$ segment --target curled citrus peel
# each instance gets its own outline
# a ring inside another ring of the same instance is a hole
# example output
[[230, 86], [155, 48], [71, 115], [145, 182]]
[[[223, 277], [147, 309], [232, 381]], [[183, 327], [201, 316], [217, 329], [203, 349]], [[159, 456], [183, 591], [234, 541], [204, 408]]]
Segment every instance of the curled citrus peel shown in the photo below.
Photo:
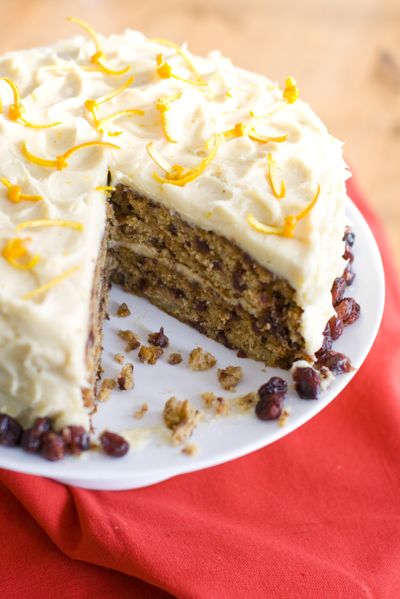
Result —
[[[199, 165], [193, 168], [188, 168], [181, 166], [183, 165], [176, 164], [171, 167], [167, 164], [154, 160], [165, 172], [165, 177], [161, 177], [156, 173], [153, 174], [154, 179], [160, 183], [165, 184], [167, 183], [178, 186], [183, 186], [199, 177], [205, 169], [215, 157], [217, 150], [220, 144], [220, 140], [218, 136], [213, 136], [213, 147], [207, 156], [201, 161]], [[149, 152], [148, 148], [149, 155], [154, 159], [153, 155]]]
[[[0, 77], [0, 81], [3, 81], [8, 84], [12, 91], [13, 95], [13, 103], [9, 105], [8, 114], [8, 118], [12, 121], [17, 122], [21, 122], [25, 126], [31, 128], [39, 129], [52, 128], [62, 123], [57, 122], [46, 124], [36, 124], [29, 121], [23, 116], [25, 109], [21, 102], [21, 98], [19, 90], [16, 84], [12, 80], [7, 77]], [[0, 112], [4, 111], [3, 110], [3, 105], [1, 104]]]
[[160, 78], [166, 79], [173, 78], [186, 83], [197, 86], [203, 86], [208, 84], [203, 80], [193, 80], [182, 77], [174, 73], [171, 66], [166, 62], [164, 55], [161, 53], [156, 55], [157, 66], [156, 71]]
[[272, 154], [268, 152], [267, 163], [267, 174], [266, 172], [267, 179], [271, 187], [272, 192], [276, 199], [282, 199], [286, 193], [286, 189], [285, 182], [281, 181], [280, 191], [279, 192], [275, 183], [275, 179], [272, 172], [274, 164], [274, 160]]
[[149, 41], [175, 49], [178, 54], [182, 57], [190, 71], [195, 75], [198, 82], [202, 84], [202, 85], [206, 85], [206, 83], [197, 70], [192, 61], [187, 53], [182, 47], [175, 43], [171, 41], [165, 39], [157, 38], [153, 38], [149, 40]]
[[80, 268], [80, 266], [75, 266], [71, 268], [58, 275], [46, 283], [21, 296], [21, 300], [29, 300], [41, 295], [57, 285], [64, 279], [72, 274]]
[[120, 146], [107, 142], [97, 141], [92, 141], [90, 142], [86, 142], [72, 147], [63, 154], [58, 156], [54, 159], [44, 159], [33, 154], [29, 151], [25, 141], [22, 145], [22, 152], [25, 158], [31, 162], [44, 167], [54, 168], [61, 170], [67, 167], [68, 165], [67, 159], [75, 152], [81, 150], [92, 147], [103, 147], [113, 149], [121, 149]]
[[167, 140], [171, 143], [177, 143], [177, 141], [171, 136], [169, 128], [169, 124], [168, 120], [167, 113], [170, 109], [171, 103], [179, 99], [183, 94], [179, 93], [174, 95], [161, 97], [159, 99], [156, 103], [156, 107], [159, 111], [161, 116], [161, 123], [164, 134]]
[[[263, 144], [272, 142], [279, 143], [286, 141], [288, 135], [276, 136], [264, 136], [258, 133], [256, 129], [251, 125], [240, 122], [236, 124], [233, 128], [226, 131], [221, 132], [217, 134], [221, 141], [227, 141], [241, 137], [248, 136], [251, 140], [256, 141]], [[210, 144], [208, 141], [206, 145]]]
[[7, 188], [7, 196], [8, 200], [14, 203], [18, 203], [22, 201], [27, 201], [36, 202], [42, 200], [42, 196], [38, 195], [34, 195], [22, 193], [21, 187], [13, 184], [7, 179], [3, 177], [0, 180], [3, 185]]
[[290, 104], [295, 102], [299, 97], [300, 93], [299, 89], [296, 83], [296, 80], [292, 77], [290, 77], [286, 79], [285, 83], [285, 87], [283, 92], [283, 96], [286, 101]]
[[297, 223], [308, 215], [315, 205], [318, 199], [320, 191], [320, 185], [318, 184], [316, 192], [312, 200], [301, 212], [296, 215], [289, 215], [284, 218], [283, 227], [278, 227], [270, 225], [266, 225], [257, 220], [250, 212], [247, 216], [248, 223], [258, 232], [265, 234], [271, 234], [289, 238], [293, 238]]
[[96, 52], [90, 57], [90, 61], [96, 68], [98, 70], [108, 75], [121, 76], [127, 73], [130, 69], [130, 65], [128, 65], [122, 69], [118, 70], [111, 69], [110, 67], [106, 65], [107, 59], [102, 48], [100, 41], [97, 34], [91, 26], [83, 20], [72, 17], [69, 17], [68, 20], [80, 26], [87, 32], [89, 36], [92, 40], [95, 46]]
[[117, 189], [113, 186], [109, 186], [107, 185], [105, 186], [98, 186], [95, 188], [97, 192], [98, 191], [106, 193], [111, 193]]
[[7, 262], [16, 269], [25, 270], [29, 270], [34, 268], [41, 258], [37, 255], [31, 255], [26, 247], [26, 243], [30, 241], [30, 238], [25, 238], [23, 239], [17, 238], [8, 240], [1, 253]]
[[[104, 126], [123, 116], [127, 116], [130, 117], [134, 115], [144, 115], [144, 111], [140, 109], [126, 109], [114, 113], [97, 121], [97, 130], [104, 134]], [[108, 132], [108, 135], [112, 136], [116, 136], [122, 134], [122, 131], [115, 131], [113, 132]]]
[[53, 226], [69, 228], [77, 230], [82, 231], [84, 228], [83, 224], [79, 222], [60, 219], [33, 219], [35, 220], [30, 220], [19, 223], [16, 227], [19, 231], [26, 228], [47, 227], [53, 227]]

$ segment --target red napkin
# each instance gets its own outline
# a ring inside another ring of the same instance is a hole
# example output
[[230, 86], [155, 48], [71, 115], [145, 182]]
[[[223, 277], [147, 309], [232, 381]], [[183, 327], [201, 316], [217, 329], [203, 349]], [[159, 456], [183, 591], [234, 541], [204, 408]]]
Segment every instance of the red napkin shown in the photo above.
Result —
[[6, 598], [51, 598], [102, 597], [209, 599], [327, 599], [396, 598], [400, 592], [400, 404], [399, 364], [400, 360], [400, 293], [381, 229], [352, 184], [349, 191], [371, 225], [380, 246], [386, 268], [387, 298], [383, 323], [371, 354], [346, 390], [316, 418], [282, 440], [241, 459], [200, 472], [179, 477], [148, 488], [122, 492], [96, 492], [68, 487], [45, 479], [0, 471], [0, 596]]

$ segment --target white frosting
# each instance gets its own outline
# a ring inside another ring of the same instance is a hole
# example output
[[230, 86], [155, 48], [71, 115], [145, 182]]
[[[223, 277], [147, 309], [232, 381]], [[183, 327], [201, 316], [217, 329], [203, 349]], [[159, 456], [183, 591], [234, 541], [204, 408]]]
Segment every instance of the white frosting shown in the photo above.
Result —
[[[116, 89], [128, 76], [117, 77], [86, 69], [95, 50], [92, 40], [78, 36], [50, 47], [7, 54], [0, 61], [0, 75], [12, 79], [20, 88], [26, 119], [37, 123], [62, 122], [52, 129], [31, 129], [6, 117], [13, 97], [9, 86], [0, 80], [0, 94], [4, 107], [0, 120], [0, 175], [19, 185], [24, 193], [41, 194], [43, 201], [12, 203], [7, 198], [6, 188], [0, 185], [0, 247], [13, 237], [30, 237], [29, 250], [41, 258], [34, 270], [18, 270], [0, 256], [0, 408], [30, 424], [37, 415], [53, 415], [58, 426], [74, 423], [88, 425], [88, 417], [81, 400], [81, 388], [88, 385], [85, 358], [93, 272], [105, 225], [105, 198], [95, 187], [105, 185], [109, 168], [113, 184], [125, 183], [176, 211], [189, 222], [233, 240], [256, 261], [289, 281], [303, 310], [302, 332], [310, 354], [321, 346], [321, 332], [332, 313], [330, 284], [344, 269], [342, 236], [345, 224], [345, 181], [348, 176], [340, 142], [333, 138], [307, 104], [300, 100], [290, 105], [282, 100], [282, 90], [264, 77], [236, 68], [216, 51], [205, 58], [191, 57], [208, 86], [194, 86], [174, 78], [162, 79], [156, 74], [156, 54], [163, 53], [176, 73], [193, 81], [194, 76], [176, 50], [150, 41], [141, 34], [130, 30], [101, 40], [109, 63], [119, 68], [129, 64], [135, 80], [132, 86], [98, 108], [101, 118], [120, 110], [136, 108], [143, 110], [144, 116], [124, 116], [110, 124], [102, 138], [83, 102], [89, 98], [98, 98]], [[150, 141], [169, 163], [193, 168], [208, 154], [204, 144], [216, 133], [230, 129], [238, 122], [253, 123], [260, 135], [288, 135], [286, 142], [263, 144], [244, 136], [221, 143], [214, 159], [197, 179], [182, 187], [156, 182], [152, 173], [164, 174], [148, 155], [145, 147]], [[31, 163], [22, 156], [21, 147], [23, 141], [34, 155], [52, 159], [79, 143], [101, 139], [121, 146], [120, 151], [94, 147], [71, 155], [68, 168], [61, 171]], [[258, 233], [246, 221], [249, 212], [265, 224], [280, 226], [285, 216], [299, 213], [313, 198], [320, 184], [319, 199], [309, 215], [297, 224], [294, 239]], [[15, 226], [22, 221], [41, 218], [74, 220], [85, 224], [83, 232], [59, 227], [26, 229], [18, 235]], [[156, 102], [158, 98], [181, 93], [168, 112], [169, 130], [178, 143], [169, 143], [163, 133]], [[21, 296], [74, 266], [80, 268], [46, 293], [30, 300], [22, 300]], [[286, 182], [286, 197], [276, 200], [266, 177], [267, 152], [274, 153], [276, 183]], [[251, 121], [250, 110], [257, 116], [273, 113]], [[109, 136], [107, 131], [123, 131], [119, 136]]]

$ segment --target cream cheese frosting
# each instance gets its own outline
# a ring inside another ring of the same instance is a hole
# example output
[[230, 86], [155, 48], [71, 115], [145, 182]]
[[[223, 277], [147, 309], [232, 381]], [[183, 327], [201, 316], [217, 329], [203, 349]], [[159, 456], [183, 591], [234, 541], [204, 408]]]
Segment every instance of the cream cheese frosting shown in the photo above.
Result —
[[[30, 425], [36, 416], [53, 416], [57, 428], [69, 424], [89, 425], [88, 414], [82, 404], [81, 389], [88, 386], [85, 358], [93, 273], [105, 227], [105, 193], [96, 188], [106, 185], [109, 171], [113, 186], [123, 183], [177, 211], [188, 222], [231, 239], [261, 265], [289, 281], [296, 293], [296, 301], [303, 310], [302, 333], [310, 355], [321, 346], [323, 328], [333, 313], [330, 290], [332, 282], [344, 269], [342, 237], [345, 225], [346, 181], [349, 174], [342, 157], [342, 146], [301, 98], [289, 104], [279, 86], [264, 77], [238, 68], [216, 51], [203, 58], [147, 38], [139, 32], [128, 30], [121, 34], [99, 39], [110, 69], [130, 69], [120, 77], [100, 70], [91, 60], [97, 49], [90, 38], [77, 36], [49, 47], [5, 54], [0, 60], [0, 75], [19, 86], [26, 121], [42, 124], [61, 123], [49, 128], [32, 128], [9, 118], [9, 107], [14, 101], [11, 85], [0, 79], [0, 97], [4, 106], [0, 117], [0, 177], [20, 187], [24, 194], [40, 195], [42, 200], [11, 202], [5, 184], [0, 184], [0, 251], [11, 240], [22, 237], [30, 255], [39, 257], [38, 263], [31, 269], [18, 269], [0, 255], [0, 409]], [[217, 134], [232, 130], [238, 122], [255, 131], [258, 137], [285, 137], [285, 141], [260, 142], [248, 135], [222, 137], [214, 156], [197, 178], [181, 186], [159, 180], [167, 175], [149, 155], [148, 149], [169, 164], [195, 169], [210, 153]], [[315, 197], [319, 188], [319, 196], [311, 211], [296, 225], [293, 238], [258, 232], [248, 222], [249, 213], [262, 223], [281, 230], [285, 217], [301, 213]], [[84, 147], [68, 156], [66, 169], [36, 163], [22, 154], [23, 143], [32, 155], [51, 161], [78, 145], [98, 140], [118, 147]], [[40, 219], [73, 221], [82, 225], [81, 230], [62, 226], [31, 226], [26, 222]], [[157, 57], [161, 53], [175, 76], [163, 78], [157, 73]], [[85, 101], [107, 97], [125, 83], [127, 88], [98, 105], [94, 114]], [[287, 193], [278, 199], [267, 176], [269, 153], [271, 157], [271, 178], [279, 190], [283, 180]], [[32, 291], [66, 273], [52, 288], [32, 295]], [[163, 114], [156, 102], [167, 97], [168, 108]], [[122, 110], [115, 119], [100, 121]]]

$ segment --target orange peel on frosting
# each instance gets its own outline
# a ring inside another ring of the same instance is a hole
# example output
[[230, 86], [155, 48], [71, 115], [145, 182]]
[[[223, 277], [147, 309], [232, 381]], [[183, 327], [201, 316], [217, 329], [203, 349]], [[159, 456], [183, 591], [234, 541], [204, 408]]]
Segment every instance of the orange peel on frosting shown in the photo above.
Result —
[[72, 147], [63, 154], [58, 156], [54, 159], [46, 159], [35, 155], [30, 152], [27, 147], [26, 142], [23, 142], [22, 147], [22, 153], [26, 159], [33, 163], [45, 167], [54, 168], [61, 170], [67, 167], [68, 165], [67, 159], [75, 152], [81, 150], [92, 147], [104, 147], [112, 149], [121, 149], [120, 146], [107, 142], [99, 141], [92, 141], [90, 142], [86, 142]]
[[[8, 117], [11, 121], [18, 122], [29, 128], [42, 129], [51, 128], [61, 124], [61, 122], [57, 122], [46, 124], [36, 124], [29, 121], [23, 116], [25, 108], [21, 102], [21, 98], [19, 90], [16, 84], [10, 78], [6, 77], [0, 77], [0, 81], [3, 81], [8, 84], [12, 91], [13, 95], [13, 103], [9, 107], [8, 113]], [[4, 111], [3, 110], [3, 106], [1, 102], [0, 108], [0, 112]]]
[[23, 239], [17, 238], [8, 240], [2, 250], [1, 254], [10, 265], [17, 269], [24, 270], [29, 270], [34, 268], [41, 258], [37, 255], [31, 255], [26, 247], [26, 243], [30, 241], [30, 238], [25, 238]]
[[0, 181], [7, 189], [7, 196], [8, 200], [14, 203], [18, 203], [22, 201], [28, 201], [35, 202], [39, 201], [43, 199], [41, 195], [35, 195], [27, 194], [23, 193], [19, 185], [12, 184], [9, 180], [4, 177], [0, 177]]

